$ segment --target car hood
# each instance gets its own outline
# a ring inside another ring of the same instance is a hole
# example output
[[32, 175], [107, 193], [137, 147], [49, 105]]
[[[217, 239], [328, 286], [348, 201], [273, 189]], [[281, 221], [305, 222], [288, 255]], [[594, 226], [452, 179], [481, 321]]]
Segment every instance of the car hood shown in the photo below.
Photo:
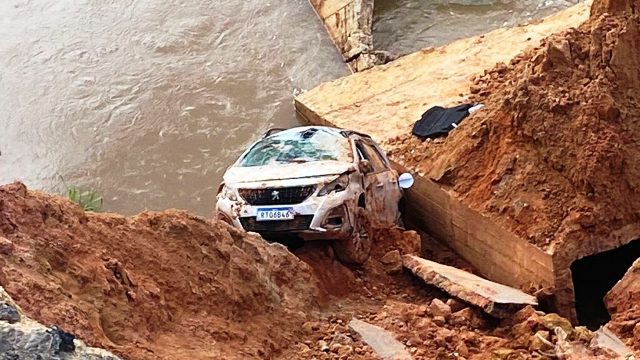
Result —
[[234, 166], [228, 169], [224, 176], [224, 183], [229, 184], [264, 181], [275, 180], [280, 180], [301, 178], [337, 175], [356, 169], [355, 165], [351, 163], [336, 161], [316, 161], [312, 162], [269, 165], [265, 166], [241, 167]]

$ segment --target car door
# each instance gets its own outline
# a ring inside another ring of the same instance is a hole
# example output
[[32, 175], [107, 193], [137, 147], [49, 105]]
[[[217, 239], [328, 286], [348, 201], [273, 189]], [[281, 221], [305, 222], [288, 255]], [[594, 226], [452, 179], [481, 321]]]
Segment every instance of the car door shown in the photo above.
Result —
[[355, 141], [358, 153], [361, 158], [369, 161], [372, 167], [372, 171], [364, 176], [365, 196], [367, 210], [370, 214], [371, 223], [375, 226], [390, 226], [395, 224], [398, 214], [398, 204], [401, 195], [397, 181], [397, 173], [391, 169], [390, 165], [381, 152], [373, 142], [367, 139]]

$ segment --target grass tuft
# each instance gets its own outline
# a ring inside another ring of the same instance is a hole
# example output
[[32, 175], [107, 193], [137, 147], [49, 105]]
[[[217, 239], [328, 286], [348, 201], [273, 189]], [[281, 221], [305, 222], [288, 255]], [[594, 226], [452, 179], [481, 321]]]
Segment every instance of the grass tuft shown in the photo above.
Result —
[[79, 204], [84, 211], [98, 212], [101, 211], [103, 204], [103, 198], [94, 190], [84, 190], [79, 187], [71, 185], [73, 186], [66, 186], [66, 194], [69, 199], [73, 202]]

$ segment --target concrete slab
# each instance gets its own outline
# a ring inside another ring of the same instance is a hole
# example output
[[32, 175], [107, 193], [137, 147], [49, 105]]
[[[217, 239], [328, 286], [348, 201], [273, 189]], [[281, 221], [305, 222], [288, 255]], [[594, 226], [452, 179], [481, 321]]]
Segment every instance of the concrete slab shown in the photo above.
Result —
[[616, 358], [620, 358], [628, 360], [635, 360], [636, 358], [634, 352], [625, 345], [615, 334], [605, 327], [602, 327], [594, 333], [594, 337], [592, 341], [591, 345], [608, 350], [616, 356]]
[[404, 266], [410, 270], [417, 276], [429, 284], [437, 287], [453, 296], [476, 306], [492, 316], [503, 318], [508, 316], [527, 305], [537, 305], [537, 299], [517, 289], [493, 282], [459, 269], [431, 261], [412, 255], [404, 255], [403, 260]]
[[436, 105], [448, 106], [465, 100], [470, 93], [471, 78], [494, 66], [498, 62], [507, 62], [527, 48], [538, 44], [541, 39], [553, 33], [576, 27], [589, 18], [589, 1], [577, 5], [546, 18], [541, 22], [519, 27], [498, 29], [487, 34], [457, 41], [442, 47], [425, 49], [403, 57], [388, 64], [381, 66], [321, 85], [297, 97], [295, 101], [296, 108], [301, 117], [314, 124], [324, 124], [361, 131], [369, 134], [380, 143], [399, 135], [409, 133], [411, 125], [430, 107]]
[[411, 360], [412, 358], [410, 354], [406, 349], [404, 345], [397, 340], [388, 332], [382, 328], [357, 319], [352, 319], [348, 324], [350, 328], [361, 336], [363, 341], [369, 345], [376, 353], [381, 358], [387, 360]]

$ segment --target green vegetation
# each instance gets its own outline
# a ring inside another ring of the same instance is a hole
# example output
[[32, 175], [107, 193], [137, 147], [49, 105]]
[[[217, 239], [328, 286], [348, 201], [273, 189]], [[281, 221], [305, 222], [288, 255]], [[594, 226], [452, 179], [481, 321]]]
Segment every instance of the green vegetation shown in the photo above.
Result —
[[84, 211], [88, 211], [97, 212], [101, 211], [103, 204], [103, 198], [94, 190], [84, 190], [76, 186], [70, 186], [66, 185], [66, 194], [69, 199], [74, 202], [80, 205]]

